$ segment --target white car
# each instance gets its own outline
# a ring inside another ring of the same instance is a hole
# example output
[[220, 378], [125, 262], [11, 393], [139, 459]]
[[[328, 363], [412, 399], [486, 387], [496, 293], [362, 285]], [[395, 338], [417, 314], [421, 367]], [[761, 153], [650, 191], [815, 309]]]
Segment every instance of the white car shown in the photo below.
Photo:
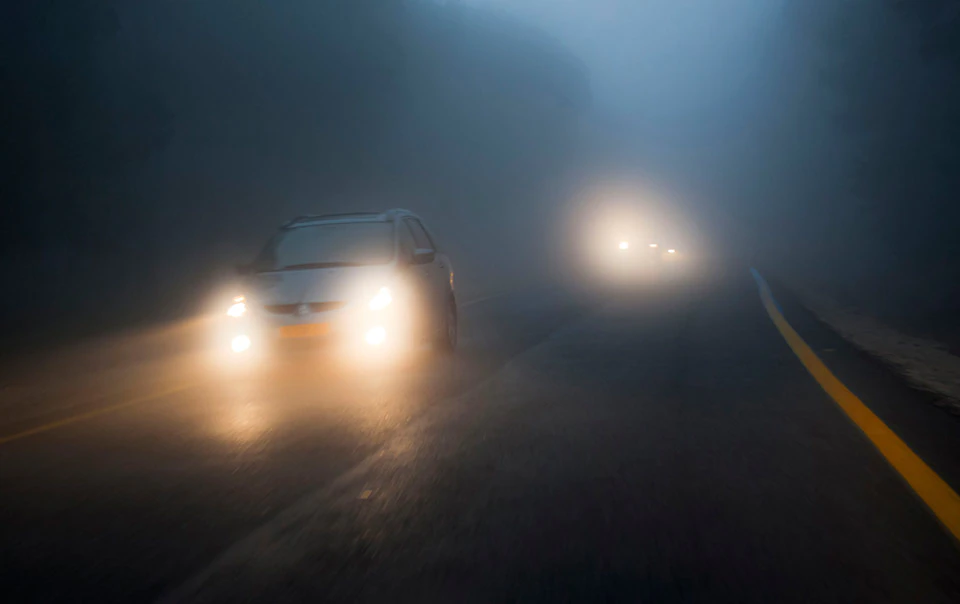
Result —
[[271, 239], [254, 262], [241, 270], [246, 276], [245, 292], [233, 298], [226, 311], [227, 337], [230, 349], [239, 354], [258, 348], [265, 349], [284, 341], [332, 341], [367, 349], [393, 348], [428, 339], [441, 351], [452, 352], [457, 345], [458, 329], [453, 267], [449, 259], [440, 251], [419, 217], [406, 210], [396, 209], [383, 212], [298, 217], [289, 222]]

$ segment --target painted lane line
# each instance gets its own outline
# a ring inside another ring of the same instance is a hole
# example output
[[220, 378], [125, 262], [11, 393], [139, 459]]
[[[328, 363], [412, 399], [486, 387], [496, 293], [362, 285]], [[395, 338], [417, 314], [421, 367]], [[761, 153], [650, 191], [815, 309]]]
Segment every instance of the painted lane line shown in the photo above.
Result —
[[[351, 535], [360, 517], [347, 516], [344, 506], [356, 503], [369, 490], [366, 501], [375, 502], [384, 483], [406, 484], [406, 474], [424, 454], [426, 444], [443, 442], [449, 426], [469, 410], [479, 408], [481, 401], [494, 400], [509, 407], [531, 396], [526, 377], [532, 362], [536, 366], [545, 359], [556, 359], [558, 342], [584, 328], [585, 319], [580, 317], [556, 329], [546, 338], [506, 360], [502, 366], [463, 391], [439, 398], [429, 411], [421, 413], [390, 437], [363, 461], [331, 481], [307, 493], [221, 552], [207, 566], [156, 600], [160, 604], [176, 604], [199, 601], [241, 601], [251, 593], [252, 581], [259, 581], [256, 588], [271, 584], [279, 577], [289, 578], [295, 570], [307, 567], [315, 550], [317, 532], [336, 531], [340, 535]], [[283, 552], [283, 556], [264, 565], [264, 552]], [[325, 514], [335, 514], [339, 520], [333, 523], [317, 522]], [[412, 441], [422, 446], [410, 447]]]
[[751, 268], [751, 272], [758, 285], [761, 300], [769, 316], [790, 347], [811, 375], [844, 412], [862, 431], [887, 461], [902, 477], [930, 509], [944, 527], [960, 542], [960, 496], [919, 457], [854, 394], [828, 369], [785, 319], [768, 285], [756, 269]]
[[459, 308], [465, 308], [487, 301], [503, 297], [507, 295], [507, 292], [504, 292], [470, 300], [459, 304]]
[[132, 406], [153, 401], [186, 391], [196, 386], [196, 383], [177, 386], [131, 399], [120, 403], [62, 419], [16, 433], [0, 437], [0, 445], [76, 423], [87, 420]]

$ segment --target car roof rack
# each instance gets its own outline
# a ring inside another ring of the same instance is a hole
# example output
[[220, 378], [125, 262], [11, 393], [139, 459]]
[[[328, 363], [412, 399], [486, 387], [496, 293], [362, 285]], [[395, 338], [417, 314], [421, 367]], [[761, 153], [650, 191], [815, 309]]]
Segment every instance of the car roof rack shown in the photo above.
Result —
[[308, 215], [300, 215], [293, 218], [283, 225], [284, 229], [297, 226], [304, 226], [308, 224], [327, 221], [348, 221], [352, 220], [365, 221], [373, 221], [378, 220], [393, 221], [395, 217], [401, 217], [406, 216], [415, 217], [417, 216], [408, 210], [399, 208], [395, 208], [379, 212], [357, 212], [335, 213]]
[[361, 219], [371, 219], [383, 216], [382, 212], [351, 212], [347, 213], [338, 213], [307, 215], [300, 215], [293, 218], [284, 224], [285, 227], [295, 226], [299, 224], [331, 220], [337, 220], [354, 218]]

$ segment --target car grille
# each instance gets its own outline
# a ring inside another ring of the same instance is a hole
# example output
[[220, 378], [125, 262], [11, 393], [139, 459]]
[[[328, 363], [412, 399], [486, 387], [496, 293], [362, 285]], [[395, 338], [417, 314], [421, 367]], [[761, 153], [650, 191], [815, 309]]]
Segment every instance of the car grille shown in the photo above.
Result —
[[[311, 313], [316, 313], [337, 310], [342, 308], [348, 304], [344, 301], [335, 301], [331, 302], [321, 302], [309, 303], [308, 306]], [[264, 309], [271, 314], [284, 315], [292, 315], [297, 313], [300, 304], [284, 304], [280, 305], [265, 305]]]

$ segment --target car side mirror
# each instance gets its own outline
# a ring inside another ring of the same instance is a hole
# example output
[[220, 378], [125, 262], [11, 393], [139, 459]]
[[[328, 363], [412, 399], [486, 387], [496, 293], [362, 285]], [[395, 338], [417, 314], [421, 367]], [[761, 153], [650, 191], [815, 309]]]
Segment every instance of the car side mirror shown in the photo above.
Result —
[[416, 249], [413, 255], [413, 264], [417, 265], [431, 263], [435, 258], [435, 251], [427, 249]]

